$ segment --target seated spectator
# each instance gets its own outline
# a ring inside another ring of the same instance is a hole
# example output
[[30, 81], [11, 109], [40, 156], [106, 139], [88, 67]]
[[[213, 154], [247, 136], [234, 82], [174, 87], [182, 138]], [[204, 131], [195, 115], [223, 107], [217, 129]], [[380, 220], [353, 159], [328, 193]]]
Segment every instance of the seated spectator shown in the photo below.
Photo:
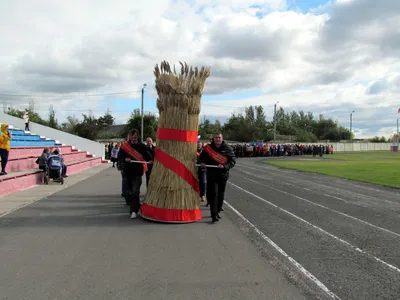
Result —
[[36, 162], [39, 166], [39, 170], [40, 169], [46, 172], [47, 170], [47, 162], [50, 150], [47, 146], [46, 148], [44, 148], [42, 153], [40, 157], [38, 158]]
[[64, 160], [59, 148], [57, 147], [53, 152], [52, 154], [59, 156], [61, 160], [62, 164], [62, 177], [67, 178], [68, 176], [66, 175], [67, 171], [67, 167], [64, 163]]

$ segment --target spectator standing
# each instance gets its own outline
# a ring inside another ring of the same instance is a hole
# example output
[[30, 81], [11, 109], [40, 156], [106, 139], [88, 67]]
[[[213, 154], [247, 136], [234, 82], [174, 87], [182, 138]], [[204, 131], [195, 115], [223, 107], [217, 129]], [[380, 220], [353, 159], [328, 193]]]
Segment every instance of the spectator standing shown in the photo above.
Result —
[[0, 175], [6, 175], [6, 167], [8, 160], [10, 148], [10, 141], [12, 136], [10, 132], [9, 131], [9, 127], [6, 123], [1, 125], [0, 146], [1, 170]]

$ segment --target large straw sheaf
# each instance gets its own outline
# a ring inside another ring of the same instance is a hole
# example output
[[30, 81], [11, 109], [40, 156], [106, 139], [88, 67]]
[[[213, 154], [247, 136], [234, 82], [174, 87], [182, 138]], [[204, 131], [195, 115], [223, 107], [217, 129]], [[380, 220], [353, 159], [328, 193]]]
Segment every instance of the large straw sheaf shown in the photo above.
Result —
[[[196, 221], [201, 217], [199, 193], [190, 184], [173, 170], [165, 166], [161, 159], [159, 152], [165, 153], [183, 164], [182, 168], [186, 167], [193, 177], [197, 178], [197, 169], [195, 165], [197, 145], [195, 141], [178, 141], [173, 138], [164, 139], [157, 137], [156, 155], [144, 204], [141, 209], [141, 217], [157, 221], [179, 223], [184, 223]], [[159, 130], [166, 129], [185, 131], [189, 134], [197, 136], [201, 99], [206, 80], [210, 75], [210, 69], [205, 67], [200, 68], [190, 67], [185, 63], [180, 63], [182, 69], [178, 74], [174, 66], [173, 71], [168, 62], [162, 61], [160, 66], [156, 65], [154, 70], [155, 80], [155, 86], [158, 94], [157, 105], [159, 112], [159, 119], [158, 126]]]

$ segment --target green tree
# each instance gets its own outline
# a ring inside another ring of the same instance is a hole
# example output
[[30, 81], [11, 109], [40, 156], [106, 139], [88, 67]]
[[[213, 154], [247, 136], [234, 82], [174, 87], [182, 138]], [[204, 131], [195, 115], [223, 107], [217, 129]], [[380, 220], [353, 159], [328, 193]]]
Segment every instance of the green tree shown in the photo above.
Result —
[[48, 126], [55, 129], [59, 129], [58, 122], [55, 116], [55, 112], [53, 108], [53, 105], [51, 105], [49, 109], [49, 113]]
[[38, 113], [37, 113], [31, 109], [23, 110], [19, 110], [12, 108], [8, 110], [7, 109], [7, 114], [20, 118], [22, 118], [26, 110], [28, 112], [29, 116], [29, 121], [35, 123], [46, 126], [48, 126], [48, 122], [40, 117]]
[[311, 143], [319, 141], [318, 140], [318, 138], [311, 132], [301, 129], [299, 129], [296, 134], [296, 142], [307, 142]]
[[76, 124], [75, 129], [75, 133], [79, 136], [86, 139], [95, 140], [97, 137], [99, 129], [98, 122], [98, 120], [93, 116], [89, 113], [88, 115], [84, 114], [82, 115], [83, 117], [83, 121]]
[[[145, 140], [147, 137], [151, 137], [154, 140], [156, 140], [156, 136], [158, 125], [158, 120], [154, 114], [150, 113], [145, 113], [144, 116], [143, 121], [144, 125], [143, 132], [144, 130], [144, 135], [143, 139]], [[128, 134], [130, 130], [137, 129], [140, 135], [141, 127], [141, 113], [139, 109], [135, 109], [131, 114], [130, 118], [127, 123], [123, 131], [122, 132], [122, 137], [126, 137]]]
[[76, 128], [77, 126], [80, 122], [76, 117], [72, 116], [68, 116], [67, 119], [67, 121], [62, 123], [61, 126], [61, 130], [62, 130], [69, 133], [73, 134], [77, 134], [76, 132]]
[[[312, 112], [296, 111], [287, 112], [281, 107], [276, 111], [277, 129], [277, 134], [295, 136], [296, 141], [309, 142], [316, 142], [320, 140], [338, 141], [351, 139], [353, 135], [348, 129], [338, 125], [337, 121], [325, 117], [321, 114], [316, 118]], [[265, 141], [272, 140], [274, 123], [267, 122], [262, 106], [251, 106], [245, 108], [244, 114], [233, 114], [223, 126], [223, 131], [226, 139], [247, 142], [261, 139]]]
[[108, 109], [107, 112], [102, 116], [98, 118], [98, 125], [99, 129], [102, 129], [115, 124], [115, 118], [112, 116], [110, 111]]
[[[384, 143], [390, 141], [390, 138], [389, 140], [387, 139], [383, 136], [379, 137], [380, 136], [376, 136], [372, 138], [371, 138], [367, 141], [371, 142], [376, 143]], [[397, 137], [395, 134], [393, 137]]]
[[222, 130], [224, 135], [224, 138], [228, 140], [241, 141], [245, 141], [248, 137], [248, 135], [246, 139], [246, 127], [245, 120], [244, 116], [240, 114], [238, 115], [232, 114], [231, 116], [224, 125]]

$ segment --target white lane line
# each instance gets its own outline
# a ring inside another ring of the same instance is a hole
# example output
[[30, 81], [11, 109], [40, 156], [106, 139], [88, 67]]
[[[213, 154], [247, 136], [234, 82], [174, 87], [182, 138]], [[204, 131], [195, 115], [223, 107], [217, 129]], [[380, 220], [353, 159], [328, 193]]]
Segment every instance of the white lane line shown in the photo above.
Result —
[[338, 296], [329, 290], [323, 283], [307, 270], [303, 266], [290, 256], [281, 248], [253, 224], [238, 211], [231, 205], [226, 201], [224, 201], [225, 205], [226, 205], [241, 219], [245, 222], [264, 240], [277, 250], [281, 254], [288, 259], [291, 264], [292, 264], [301, 272], [332, 298], [340, 300]]
[[323, 195], [327, 197], [328, 197], [341, 201], [346, 203], [355, 205], [360, 206], [371, 209], [372, 209], [374, 208], [369, 208], [368, 206], [361, 204], [357, 203], [353, 203], [342, 198], [338, 197], [328, 194], [324, 193]]
[[400, 237], [400, 234], [387, 229], [373, 224], [368, 222], [339, 211], [314, 202], [296, 195], [279, 189], [273, 187], [263, 183], [257, 181], [247, 177], [242, 177], [247, 180], [251, 181], [260, 185], [267, 187], [271, 189], [289, 196], [291, 196], [300, 200], [319, 207], [324, 209], [338, 214], [362, 223], [369, 226], [386, 232], [387, 233]]
[[[304, 179], [297, 177], [293, 178], [299, 181], [304, 182], [308, 185], [313, 185], [322, 187], [326, 189], [332, 189], [339, 190], [348, 194], [351, 195], [358, 197], [368, 198], [379, 202], [380, 201], [387, 202], [385, 203], [399, 205], [400, 203], [398, 202], [372, 196], [359, 193], [355, 192], [345, 189], [341, 189], [337, 187], [325, 185], [325, 184], [314, 182], [308, 181]], [[262, 172], [269, 174], [273, 177], [279, 176], [279, 174], [263, 169], [252, 167], [245, 165], [239, 165], [242, 167]], [[239, 170], [242, 171], [243, 173], [243, 170]], [[284, 177], [287, 178], [287, 176]], [[336, 178], [339, 179], [341, 178]]]
[[[356, 203], [349, 201], [346, 200], [342, 198], [338, 197], [325, 193], [323, 193], [324, 196], [332, 198], [349, 204], [358, 206], [363, 207], [369, 209], [374, 209], [364, 204]], [[287, 182], [283, 182], [282, 184], [294, 187], [294, 188], [301, 189], [318, 194], [322, 194], [322, 193], [311, 189], [294, 184], [289, 183]], [[255, 174], [242, 170], [239, 171], [241, 172], [251, 176]], [[263, 180], [272, 181], [272, 179], [263, 177]]]
[[228, 181], [229, 184], [235, 187], [243, 192], [248, 194], [249, 195], [278, 209], [308, 225], [319, 231], [344, 244], [350, 248], [371, 258], [379, 262], [393, 270], [399, 273], [400, 273], [400, 269], [395, 266], [388, 263], [363, 250], [338, 237], [313, 224], [290, 212], [284, 209], [253, 193], [239, 186]]

